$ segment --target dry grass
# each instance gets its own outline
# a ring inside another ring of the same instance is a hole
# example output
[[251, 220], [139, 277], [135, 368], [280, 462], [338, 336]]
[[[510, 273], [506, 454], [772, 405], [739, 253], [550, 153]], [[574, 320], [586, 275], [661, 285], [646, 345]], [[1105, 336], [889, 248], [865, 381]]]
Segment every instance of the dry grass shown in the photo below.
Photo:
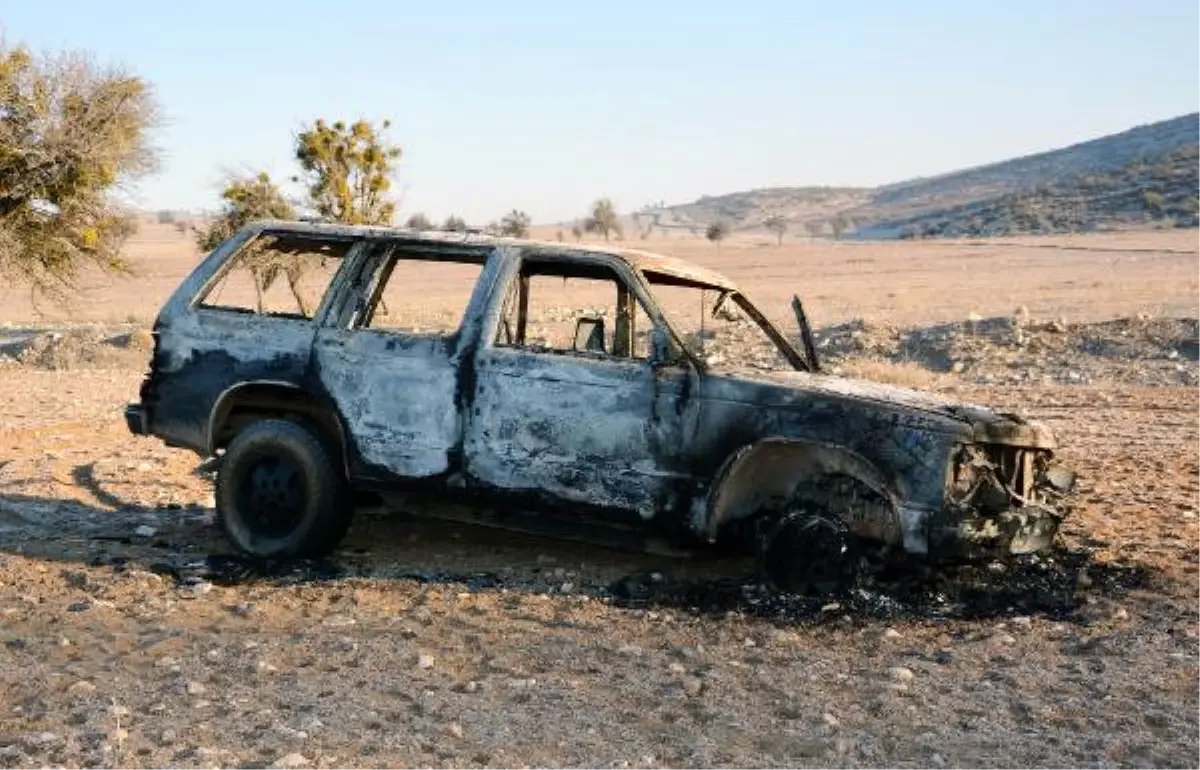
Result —
[[936, 390], [945, 383], [946, 377], [915, 362], [891, 362], [874, 359], [850, 359], [838, 366], [839, 373], [845, 376], [916, 389]]

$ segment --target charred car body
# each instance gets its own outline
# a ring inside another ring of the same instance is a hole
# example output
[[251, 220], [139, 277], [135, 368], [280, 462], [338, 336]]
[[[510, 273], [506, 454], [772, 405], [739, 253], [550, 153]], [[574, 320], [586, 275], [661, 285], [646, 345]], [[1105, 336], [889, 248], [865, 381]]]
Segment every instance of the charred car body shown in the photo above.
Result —
[[[356, 495], [433, 492], [437, 500], [470, 502], [434, 514], [589, 540], [630, 537], [689, 549], [732, 543], [753, 545], [771, 582], [793, 591], [829, 586], [852, 572], [856, 546], [864, 543], [936, 561], [1031, 552], [1050, 546], [1063, 514], [1056, 504], [1073, 486], [1073, 475], [1053, 461], [1054, 440], [1048, 429], [1019, 417], [918, 392], [821, 374], [799, 300], [800, 351], [726, 278], [683, 261], [646, 253], [463, 235], [304, 223], [262, 222], [245, 227], [206, 257], [166, 303], [155, 324], [153, 360], [137, 401], [125, 409], [130, 430], [215, 459], [217, 510], [230, 541], [249, 554], [266, 557], [325, 553], [335, 548], [349, 526]], [[726, 367], [705, 348], [724, 323], [771, 350], [773, 365]], [[453, 318], [419, 318], [428, 298], [451, 284], [447, 269], [470, 292]], [[581, 284], [600, 308], [563, 307], [563, 287]]]

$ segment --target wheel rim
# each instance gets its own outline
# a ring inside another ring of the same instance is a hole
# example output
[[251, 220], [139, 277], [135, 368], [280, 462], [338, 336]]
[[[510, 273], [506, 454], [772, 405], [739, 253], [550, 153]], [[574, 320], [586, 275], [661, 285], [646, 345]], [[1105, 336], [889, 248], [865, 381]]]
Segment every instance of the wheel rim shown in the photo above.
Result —
[[770, 584], [777, 589], [789, 593], [813, 595], [822, 595], [842, 592], [852, 585], [856, 575], [858, 556], [849, 532], [841, 522], [826, 517], [801, 513], [795, 513], [782, 519], [766, 537], [761, 557], [764, 573]]
[[241, 480], [238, 490], [238, 506], [251, 530], [257, 534], [268, 537], [282, 537], [290, 533], [303, 517], [307, 504], [303, 474], [297, 463], [285, 456], [272, 455], [259, 458], [252, 462]]

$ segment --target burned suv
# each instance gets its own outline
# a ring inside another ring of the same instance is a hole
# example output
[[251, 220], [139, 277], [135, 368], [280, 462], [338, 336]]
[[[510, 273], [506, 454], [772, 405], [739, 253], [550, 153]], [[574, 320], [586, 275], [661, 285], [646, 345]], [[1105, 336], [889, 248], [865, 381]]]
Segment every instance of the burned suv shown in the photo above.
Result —
[[226, 534], [241, 551], [261, 557], [323, 554], [338, 546], [361, 499], [423, 493], [428, 513], [552, 535], [693, 550], [728, 544], [753, 548], [771, 584], [794, 592], [828, 588], [852, 575], [861, 546], [940, 561], [1028, 553], [1051, 545], [1063, 514], [1057, 504], [1072, 488], [1075, 476], [1052, 459], [1055, 442], [1047, 428], [1023, 418], [914, 391], [822, 374], [799, 299], [792, 300], [799, 330], [797, 347], [726, 277], [677, 259], [647, 253], [457, 234], [291, 222], [261, 222], [246, 226], [207, 256], [169, 299], [155, 323], [152, 366], [126, 416], [130, 431], [195, 451], [216, 468], [216, 506]]

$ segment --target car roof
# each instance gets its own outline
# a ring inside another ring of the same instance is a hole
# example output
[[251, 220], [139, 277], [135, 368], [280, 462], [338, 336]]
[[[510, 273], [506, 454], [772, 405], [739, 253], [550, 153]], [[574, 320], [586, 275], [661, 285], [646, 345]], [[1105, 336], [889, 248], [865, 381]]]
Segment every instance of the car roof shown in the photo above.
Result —
[[573, 255], [597, 254], [610, 256], [623, 262], [635, 270], [651, 274], [648, 278], [653, 283], [659, 276], [667, 278], [670, 283], [696, 284], [728, 290], [737, 290], [736, 284], [724, 275], [679, 258], [637, 249], [613, 248], [603, 244], [567, 244], [562, 242], [515, 238], [474, 233], [423, 231], [391, 227], [285, 220], [259, 220], [247, 226], [250, 230], [320, 234], [357, 238], [376, 238], [399, 239], [409, 242], [442, 243], [480, 247], [509, 246], [535, 253], [569, 258]]

